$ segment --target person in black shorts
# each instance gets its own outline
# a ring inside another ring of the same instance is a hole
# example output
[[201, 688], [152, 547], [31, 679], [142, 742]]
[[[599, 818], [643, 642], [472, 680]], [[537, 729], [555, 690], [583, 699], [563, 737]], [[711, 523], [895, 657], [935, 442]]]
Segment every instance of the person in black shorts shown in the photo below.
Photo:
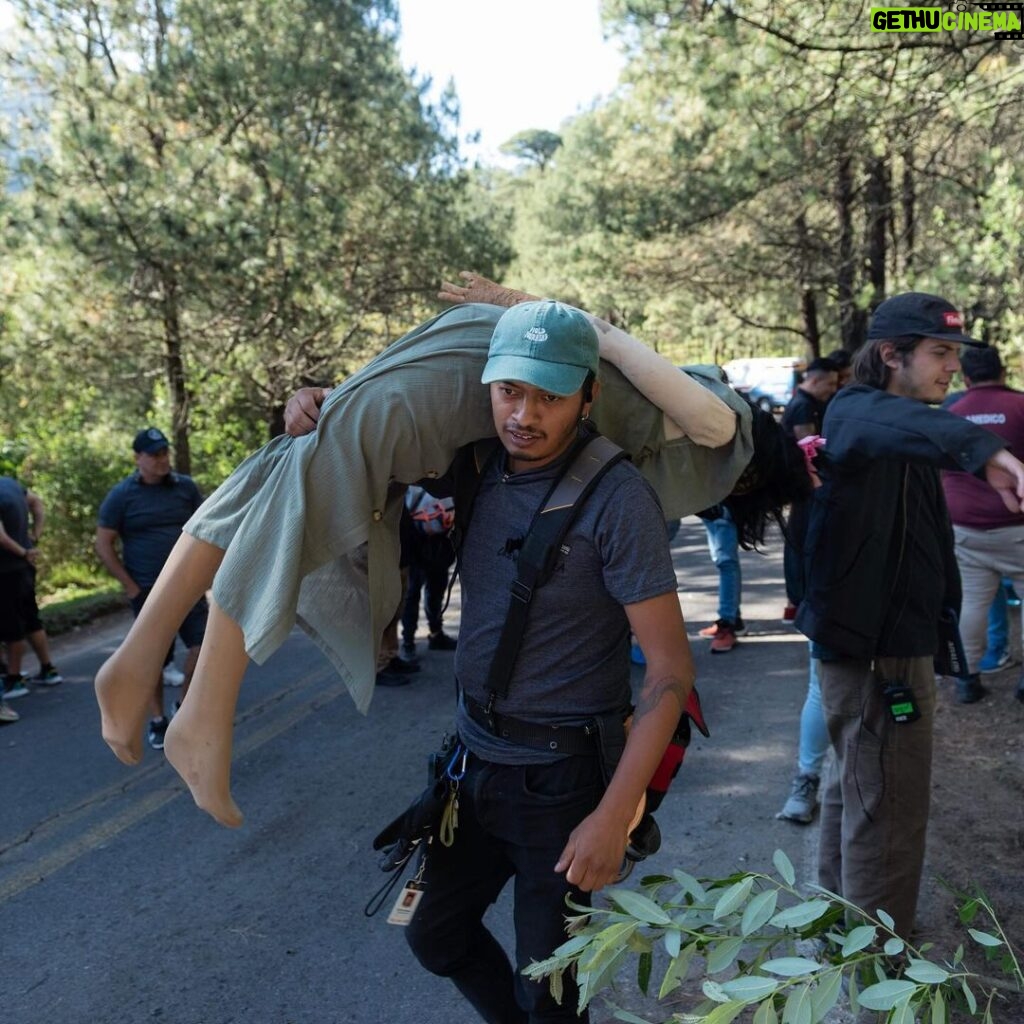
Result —
[[[44, 517], [41, 499], [15, 479], [0, 476], [0, 640], [6, 645], [7, 657], [0, 700], [18, 698], [30, 692], [20, 668], [27, 640], [40, 660], [39, 673], [30, 680], [39, 685], [52, 686], [64, 681], [51, 660], [47, 637], [40, 617], [36, 599], [36, 561]], [[0, 721], [16, 721], [19, 716], [5, 704], [0, 711]]]
[[[202, 496], [191, 477], [171, 471], [168, 439], [160, 430], [150, 427], [139, 431], [132, 443], [137, 470], [112, 488], [100, 506], [95, 544], [96, 551], [106, 567], [123, 586], [137, 617], [185, 524], [202, 502]], [[187, 649], [182, 696], [183, 701], [196, 664], [206, 625], [207, 607], [205, 597], [192, 607], [177, 633]], [[151, 712], [147, 737], [151, 747], [162, 750], [168, 719], [164, 712], [162, 675], [154, 679]]]

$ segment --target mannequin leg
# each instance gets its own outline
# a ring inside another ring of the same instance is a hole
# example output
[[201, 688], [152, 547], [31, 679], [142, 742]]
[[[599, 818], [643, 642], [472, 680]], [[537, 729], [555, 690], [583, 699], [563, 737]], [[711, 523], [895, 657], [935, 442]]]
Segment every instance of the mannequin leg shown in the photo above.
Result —
[[188, 693], [167, 730], [164, 751], [167, 759], [189, 787], [196, 804], [225, 827], [238, 827], [244, 818], [230, 794], [230, 775], [233, 722], [240, 687], [248, 662], [241, 628], [215, 602], [211, 600], [206, 631]]
[[103, 738], [123, 763], [136, 765], [142, 758], [142, 738], [147, 712], [152, 696], [152, 681], [160, 676], [166, 653], [187, 613], [212, 584], [214, 575], [224, 556], [224, 550], [183, 533], [172, 551], [137, 618], [119, 647], [100, 668], [95, 681]]

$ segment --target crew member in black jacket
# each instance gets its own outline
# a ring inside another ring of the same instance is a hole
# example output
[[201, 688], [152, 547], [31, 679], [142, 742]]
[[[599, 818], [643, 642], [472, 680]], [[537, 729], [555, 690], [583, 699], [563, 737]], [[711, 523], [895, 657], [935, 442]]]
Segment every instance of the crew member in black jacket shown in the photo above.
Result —
[[945, 299], [921, 293], [904, 293], [884, 301], [874, 313], [866, 343], [854, 359], [855, 384], [841, 390], [829, 405], [822, 429], [827, 442], [817, 461], [823, 485], [815, 491], [805, 549], [806, 590], [795, 625], [811, 639], [821, 682], [823, 706], [836, 759], [822, 802], [819, 882], [869, 912], [882, 908], [894, 917], [897, 933], [907, 938], [913, 925], [924, 853], [929, 804], [935, 686], [934, 660], [939, 648], [939, 623], [945, 609], [960, 610], [960, 581], [953, 550], [953, 535], [938, 472], [942, 467], [982, 474], [1015, 512], [1024, 506], [1024, 467], [992, 432], [931, 406], [941, 402], [959, 365], [959, 346], [984, 344], [964, 334], [962, 315]]

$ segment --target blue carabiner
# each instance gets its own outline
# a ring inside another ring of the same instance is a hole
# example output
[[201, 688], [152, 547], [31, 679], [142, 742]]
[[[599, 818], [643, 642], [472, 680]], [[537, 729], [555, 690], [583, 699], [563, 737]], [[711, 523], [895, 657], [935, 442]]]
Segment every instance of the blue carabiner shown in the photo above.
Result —
[[[451, 782], [458, 782], [463, 778], [466, 772], [468, 754], [468, 750], [460, 741], [456, 746], [455, 750], [445, 770], [445, 775]], [[456, 762], [461, 759], [461, 764], [457, 773], [453, 772]]]

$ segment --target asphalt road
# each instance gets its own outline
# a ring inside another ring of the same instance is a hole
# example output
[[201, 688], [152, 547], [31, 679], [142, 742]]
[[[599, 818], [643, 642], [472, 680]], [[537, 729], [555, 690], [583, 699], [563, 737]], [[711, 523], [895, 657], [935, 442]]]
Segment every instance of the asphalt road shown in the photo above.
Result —
[[[247, 817], [241, 830], [224, 830], [199, 810], [161, 754], [148, 749], [139, 767], [122, 766], [102, 743], [91, 678], [128, 627], [126, 615], [115, 615], [54, 644], [55, 659], [67, 681], [16, 701], [22, 721], [0, 728], [0, 1021], [4, 1024], [343, 1024], [450, 1024], [475, 1020], [448, 983], [418, 969], [398, 928], [385, 923], [386, 911], [367, 919], [363, 907], [383, 881], [370, 840], [424, 785], [425, 757], [452, 722], [451, 653], [421, 651], [422, 670], [409, 687], [378, 690], [368, 716], [359, 715], [323, 656], [298, 629], [266, 665], [250, 667], [243, 689], [235, 733], [234, 796]], [[743, 553], [743, 613], [749, 632], [731, 653], [712, 657], [696, 631], [714, 619], [717, 582], [698, 519], [687, 519], [674, 544], [680, 597], [697, 659], [700, 690], [712, 738], [697, 737], [658, 816], [665, 845], [644, 869], [682, 867], [696, 875], [724, 875], [735, 869], [770, 868], [773, 850], [784, 848], [803, 879], [812, 879], [814, 830], [775, 820], [794, 769], [798, 716], [806, 683], [806, 642], [779, 619], [784, 602], [779, 544], [766, 554]], [[494, 930], [505, 942], [511, 937], [505, 898], [491, 911]], [[611, 1020], [611, 1011], [594, 1006], [594, 1022]], [[450, 631], [457, 630], [457, 606], [445, 620]]]

